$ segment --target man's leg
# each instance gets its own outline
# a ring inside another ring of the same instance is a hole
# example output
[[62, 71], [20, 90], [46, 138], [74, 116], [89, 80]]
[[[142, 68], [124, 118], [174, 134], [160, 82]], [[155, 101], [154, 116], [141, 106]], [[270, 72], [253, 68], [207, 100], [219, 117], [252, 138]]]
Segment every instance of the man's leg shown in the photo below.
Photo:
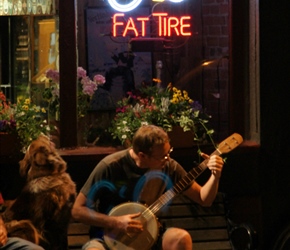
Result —
[[82, 248], [82, 250], [106, 250], [106, 249], [103, 244], [104, 244], [101, 240], [95, 239], [93, 239], [91, 240], [85, 244]]
[[170, 228], [166, 230], [163, 236], [162, 243], [162, 249], [165, 250], [192, 250], [192, 239], [189, 233], [185, 230], [177, 228]]

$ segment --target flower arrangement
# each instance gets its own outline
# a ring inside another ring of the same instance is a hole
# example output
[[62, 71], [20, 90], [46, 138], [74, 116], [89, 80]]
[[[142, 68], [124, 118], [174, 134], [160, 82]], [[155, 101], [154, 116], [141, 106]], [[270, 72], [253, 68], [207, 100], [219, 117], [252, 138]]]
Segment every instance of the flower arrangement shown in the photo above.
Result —
[[139, 127], [143, 125], [153, 124], [161, 127], [167, 132], [172, 131], [173, 126], [180, 126], [185, 131], [192, 131], [194, 135], [194, 140], [200, 142], [204, 140], [207, 135], [212, 142], [211, 135], [215, 132], [211, 129], [208, 129], [206, 125], [210, 118], [202, 109], [201, 105], [197, 101], [193, 101], [188, 95], [187, 91], [178, 89], [169, 84], [166, 89], [162, 89], [155, 86], [143, 87], [136, 93], [129, 92], [128, 97], [118, 102], [115, 117], [109, 130], [114, 139], [119, 139], [123, 145], [127, 140], [131, 141], [134, 134]]
[[[81, 67], [77, 67], [78, 89], [78, 118], [85, 116], [86, 112], [89, 107], [90, 101], [94, 93], [97, 89], [99, 85], [103, 85], [105, 82], [105, 77], [98, 74], [94, 76], [92, 81], [87, 74], [87, 72]], [[43, 93], [43, 98], [48, 102], [49, 106], [49, 112], [56, 115], [58, 118], [59, 110], [60, 99], [59, 82], [59, 70], [49, 69], [46, 73], [46, 77], [49, 81], [50, 86], [46, 88]]]
[[18, 98], [17, 103], [13, 104], [5, 99], [6, 97], [3, 92], [0, 91], [0, 132], [16, 134], [20, 141], [21, 146], [23, 152], [25, 152], [30, 143], [35, 139], [42, 133], [48, 135], [51, 129], [47, 123], [46, 116], [46, 109], [36, 105], [32, 103], [31, 98]]

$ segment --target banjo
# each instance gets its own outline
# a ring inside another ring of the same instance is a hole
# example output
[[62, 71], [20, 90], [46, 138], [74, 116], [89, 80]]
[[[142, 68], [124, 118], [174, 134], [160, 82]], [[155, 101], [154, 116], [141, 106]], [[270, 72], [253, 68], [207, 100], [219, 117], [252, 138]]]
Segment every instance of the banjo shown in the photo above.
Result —
[[[171, 188], [167, 191], [148, 207], [137, 202], [129, 202], [121, 204], [115, 207], [109, 212], [108, 216], [119, 216], [128, 214], [139, 213], [140, 211], [141, 215], [136, 219], [140, 220], [143, 225], [143, 231], [139, 233], [117, 233], [112, 229], [104, 231], [104, 239], [109, 248], [113, 250], [149, 250], [157, 240], [159, 231], [159, 225], [155, 214], [164, 206], [178, 194], [187, 188], [193, 180], [194, 180], [207, 168], [208, 158], [200, 164], [192, 169]], [[219, 155], [230, 152], [242, 143], [243, 139], [241, 135], [235, 133], [220, 143], [218, 147], [211, 155]]]

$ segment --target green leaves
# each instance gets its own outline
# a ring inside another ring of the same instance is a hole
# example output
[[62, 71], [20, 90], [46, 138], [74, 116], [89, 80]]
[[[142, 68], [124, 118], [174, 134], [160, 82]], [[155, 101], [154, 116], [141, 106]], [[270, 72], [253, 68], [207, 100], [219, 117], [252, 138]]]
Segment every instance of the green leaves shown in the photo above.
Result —
[[18, 101], [15, 108], [14, 115], [16, 123], [16, 130], [19, 138], [23, 147], [24, 152], [31, 142], [37, 138], [42, 133], [48, 135], [51, 129], [46, 119], [46, 109], [40, 107], [33, 104], [29, 98], [27, 99], [18, 99]]

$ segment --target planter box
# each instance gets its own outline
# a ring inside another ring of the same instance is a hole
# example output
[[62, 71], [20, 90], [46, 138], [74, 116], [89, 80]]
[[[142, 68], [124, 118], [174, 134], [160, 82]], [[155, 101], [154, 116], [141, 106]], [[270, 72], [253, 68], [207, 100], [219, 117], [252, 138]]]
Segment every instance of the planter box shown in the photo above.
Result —
[[12, 134], [1, 132], [0, 135], [0, 155], [2, 156], [6, 156], [18, 154], [20, 153], [21, 146], [16, 134]]
[[169, 137], [171, 146], [175, 148], [189, 148], [194, 146], [194, 134], [190, 131], [183, 132], [183, 128], [176, 126], [177, 127], [173, 127], [172, 131], [168, 132]]

